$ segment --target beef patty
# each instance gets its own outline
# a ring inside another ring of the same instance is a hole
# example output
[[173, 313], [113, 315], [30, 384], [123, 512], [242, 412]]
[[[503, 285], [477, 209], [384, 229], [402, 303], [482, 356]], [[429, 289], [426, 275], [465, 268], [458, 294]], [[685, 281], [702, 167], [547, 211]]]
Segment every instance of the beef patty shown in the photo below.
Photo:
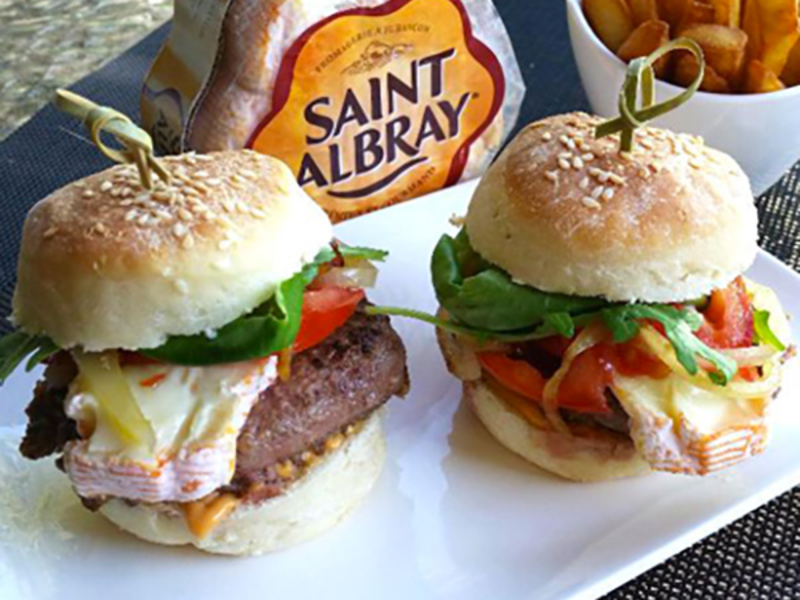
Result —
[[[289, 380], [277, 382], [263, 392], [248, 417], [238, 438], [236, 470], [231, 484], [225, 488], [253, 501], [279, 494], [292, 480], [279, 465], [288, 461], [296, 461], [308, 451], [319, 455], [330, 437], [348, 431], [348, 426], [362, 420], [394, 395], [404, 395], [408, 387], [405, 348], [386, 316], [370, 316], [359, 310], [352, 318], [319, 345], [294, 356]], [[61, 352], [53, 358], [46, 371], [44, 380], [37, 385], [33, 400], [27, 411], [30, 421], [20, 449], [24, 456], [35, 459], [61, 452], [65, 443], [78, 437], [75, 425], [64, 413], [64, 400], [69, 384], [77, 372], [69, 353]]]

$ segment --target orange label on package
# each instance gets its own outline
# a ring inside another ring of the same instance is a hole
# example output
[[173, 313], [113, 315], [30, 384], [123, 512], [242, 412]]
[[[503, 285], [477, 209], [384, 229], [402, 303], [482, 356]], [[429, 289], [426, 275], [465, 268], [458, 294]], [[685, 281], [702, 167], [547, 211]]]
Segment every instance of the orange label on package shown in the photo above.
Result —
[[306, 31], [284, 55], [273, 92], [272, 109], [249, 139], [248, 147], [278, 157], [290, 165], [304, 189], [338, 220], [411, 198], [458, 182], [467, 164], [471, 146], [484, 132], [502, 107], [505, 91], [504, 73], [494, 53], [473, 35], [468, 16], [460, 0], [393, 0], [377, 7], [348, 10], [331, 16]]

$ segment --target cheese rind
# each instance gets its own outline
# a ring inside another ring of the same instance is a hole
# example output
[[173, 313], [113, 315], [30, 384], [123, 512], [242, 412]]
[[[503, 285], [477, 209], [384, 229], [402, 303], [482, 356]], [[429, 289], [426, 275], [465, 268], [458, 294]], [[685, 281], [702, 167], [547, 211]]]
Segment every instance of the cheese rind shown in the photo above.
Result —
[[176, 501], [187, 502], [203, 497], [231, 480], [235, 469], [237, 436], [260, 392], [276, 380], [276, 358], [266, 360], [200, 368], [157, 365], [127, 366], [122, 369], [124, 380], [137, 409], [149, 425], [153, 435], [152, 443], [131, 442], [128, 436], [118, 430], [103, 407], [107, 402], [84, 390], [81, 383], [76, 384], [66, 402], [66, 413], [80, 424], [89, 423], [92, 430], [88, 438], [66, 444], [64, 458], [65, 468], [78, 494], [85, 497], [111, 496], [146, 502]]

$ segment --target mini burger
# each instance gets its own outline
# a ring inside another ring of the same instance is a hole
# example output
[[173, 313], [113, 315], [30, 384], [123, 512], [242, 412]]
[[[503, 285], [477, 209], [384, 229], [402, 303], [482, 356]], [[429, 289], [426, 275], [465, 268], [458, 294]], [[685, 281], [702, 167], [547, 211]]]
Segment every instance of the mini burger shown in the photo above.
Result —
[[385, 317], [365, 315], [365, 289], [374, 283], [377, 271], [370, 261], [383, 259], [385, 252], [336, 244], [327, 215], [296, 185], [291, 173], [280, 161], [249, 151], [168, 157], [160, 163], [172, 178], [144, 189], [133, 166], [117, 166], [60, 189], [34, 206], [25, 222], [12, 315], [16, 330], [0, 342], [0, 376], [5, 377], [27, 356], [29, 367], [43, 361], [47, 367], [27, 411], [29, 422], [20, 452], [32, 460], [54, 455], [84, 504], [140, 538], [163, 544], [190, 544], [210, 552], [241, 555], [272, 551], [315, 536], [341, 520], [368, 493], [379, 474], [385, 454], [378, 409], [392, 396], [406, 392], [405, 348]]
[[633, 476], [656, 470], [700, 476], [727, 467], [763, 451], [767, 440], [767, 411], [780, 385], [782, 361], [788, 356], [790, 326], [774, 292], [742, 275], [756, 256], [757, 218], [747, 177], [732, 158], [705, 146], [700, 139], [655, 128], [639, 129], [632, 152], [620, 152], [618, 136], [595, 139], [599, 118], [576, 112], [546, 119], [526, 127], [495, 163], [475, 191], [460, 233], [441, 237], [432, 257], [433, 286], [442, 309], [436, 318], [392, 308], [383, 312], [419, 317], [438, 325], [438, 340], [450, 372], [463, 382], [463, 398], [499, 443], [543, 469], [572, 480], [591, 481]]

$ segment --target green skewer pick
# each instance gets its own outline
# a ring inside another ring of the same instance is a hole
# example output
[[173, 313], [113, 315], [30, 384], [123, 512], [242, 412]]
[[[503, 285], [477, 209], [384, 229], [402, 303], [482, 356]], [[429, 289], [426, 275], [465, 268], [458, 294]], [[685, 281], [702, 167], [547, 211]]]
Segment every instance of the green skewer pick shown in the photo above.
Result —
[[[170, 174], [153, 155], [153, 146], [151, 137], [143, 130], [135, 125], [127, 116], [109, 107], [101, 106], [77, 94], [63, 89], [56, 90], [55, 104], [58, 109], [80, 120], [87, 129], [93, 142], [103, 154], [113, 161], [125, 164], [134, 163], [137, 167], [143, 186], [148, 189], [153, 189], [152, 171], [165, 182], [170, 182]], [[110, 133], [121, 145], [122, 149], [111, 148], [102, 141], [102, 132]]]
[[[695, 41], [687, 38], [677, 38], [661, 47], [648, 56], [634, 59], [628, 66], [625, 80], [619, 94], [619, 106], [620, 116], [601, 123], [594, 131], [597, 139], [621, 132], [620, 150], [624, 152], [632, 151], [635, 129], [642, 126], [647, 122], [677, 108], [689, 100], [701, 85], [705, 72], [705, 61], [702, 49]], [[696, 78], [683, 92], [659, 104], [655, 104], [655, 79], [653, 64], [671, 51], [690, 51], [696, 58], [699, 66]], [[637, 100], [641, 88], [642, 108], [637, 110]]]

